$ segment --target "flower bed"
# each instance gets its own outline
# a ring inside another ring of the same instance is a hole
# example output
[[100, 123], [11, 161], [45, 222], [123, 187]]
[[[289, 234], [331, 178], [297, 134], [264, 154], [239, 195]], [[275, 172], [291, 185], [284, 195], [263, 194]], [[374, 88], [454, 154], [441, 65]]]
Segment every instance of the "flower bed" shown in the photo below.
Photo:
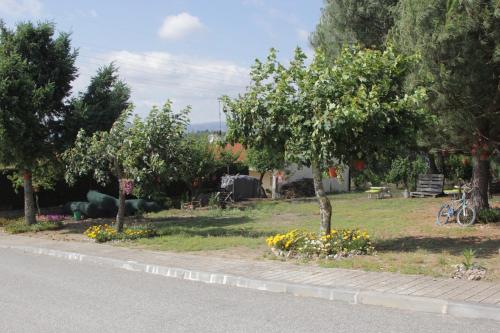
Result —
[[132, 227], [124, 228], [123, 232], [118, 233], [114, 228], [106, 224], [104, 225], [97, 225], [89, 227], [84, 233], [84, 235], [91, 239], [94, 239], [96, 242], [101, 243], [113, 240], [131, 240], [141, 238], [145, 238], [152, 237], [156, 235], [156, 231], [154, 229], [147, 227]]
[[358, 229], [346, 229], [342, 230], [332, 230], [330, 234], [317, 236], [319, 235], [299, 230], [293, 230], [285, 234], [277, 234], [266, 239], [267, 244], [276, 255], [288, 257], [301, 257], [338, 258], [358, 255], [371, 254], [374, 250], [369, 235], [365, 232]]
[[56, 223], [61, 222], [69, 218], [68, 216], [59, 214], [49, 214], [47, 215], [37, 215], [36, 219], [38, 223], [39, 222], [49, 222]]

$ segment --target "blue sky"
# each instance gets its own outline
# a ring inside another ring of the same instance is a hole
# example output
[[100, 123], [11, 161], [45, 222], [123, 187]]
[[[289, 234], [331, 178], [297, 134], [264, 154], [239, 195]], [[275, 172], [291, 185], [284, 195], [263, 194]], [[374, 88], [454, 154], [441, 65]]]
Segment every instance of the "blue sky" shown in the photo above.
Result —
[[74, 47], [79, 48], [80, 54], [77, 63], [81, 74], [74, 84], [74, 92], [85, 88], [98, 67], [113, 61], [120, 67], [120, 76], [132, 87], [132, 99], [138, 114], [145, 115], [153, 105], [161, 105], [168, 99], [173, 100], [175, 110], [191, 105], [193, 109], [191, 116], [192, 124], [218, 120], [218, 97], [224, 94], [234, 96], [243, 91], [248, 82], [248, 71], [255, 58], [265, 58], [270, 47], [278, 48], [282, 61], [290, 58], [296, 46], [301, 46], [310, 54], [307, 37], [318, 22], [323, 0], [153, 0], [149, 1], [115, 0], [75, 0], [71, 1], [53, 0], [0, 0], [0, 17], [12, 28], [16, 22], [27, 20], [56, 22], [58, 30], [71, 32]]

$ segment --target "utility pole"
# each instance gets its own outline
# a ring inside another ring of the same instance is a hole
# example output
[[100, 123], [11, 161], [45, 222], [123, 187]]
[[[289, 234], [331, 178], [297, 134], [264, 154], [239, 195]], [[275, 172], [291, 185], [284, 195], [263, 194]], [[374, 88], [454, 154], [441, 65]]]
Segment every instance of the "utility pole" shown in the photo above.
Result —
[[219, 113], [219, 134], [222, 138], [222, 131], [221, 116], [221, 101], [222, 100], [218, 99], [219, 107], [219, 111], [218, 109]]

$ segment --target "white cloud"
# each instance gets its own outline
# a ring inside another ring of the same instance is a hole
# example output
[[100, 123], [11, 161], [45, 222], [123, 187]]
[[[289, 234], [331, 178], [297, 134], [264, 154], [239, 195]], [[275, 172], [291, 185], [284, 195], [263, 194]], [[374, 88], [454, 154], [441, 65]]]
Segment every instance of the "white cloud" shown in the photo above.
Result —
[[202, 30], [204, 26], [203, 25], [198, 17], [193, 16], [186, 12], [175, 15], [167, 16], [164, 21], [158, 32], [158, 34], [161, 38], [174, 40], [181, 39], [190, 34], [194, 32]]
[[91, 9], [93, 10], [89, 10], [91, 11], [89, 12], [91, 17], [95, 18], [98, 17], [98, 14], [96, 10], [95, 9]]
[[193, 123], [197, 123], [218, 120], [218, 98], [223, 95], [235, 96], [244, 91], [249, 81], [248, 77], [249, 69], [227, 61], [204, 59], [161, 52], [141, 52], [117, 51], [80, 58], [84, 61], [92, 57], [91, 62], [81, 63], [80, 68], [81, 75], [74, 85], [76, 91], [84, 89], [88, 84], [90, 76], [94, 74], [98, 66], [114, 61], [119, 68], [119, 74], [129, 85], [132, 89], [132, 101], [135, 105], [138, 114], [144, 115], [151, 109], [152, 105], [162, 105], [168, 98], [174, 102], [174, 108], [178, 110], [188, 105], [193, 107], [191, 118]]
[[38, 0], [0, 0], [0, 13], [2, 13], [10, 16], [17, 17], [26, 15], [36, 17], [40, 16], [42, 9], [42, 3]]

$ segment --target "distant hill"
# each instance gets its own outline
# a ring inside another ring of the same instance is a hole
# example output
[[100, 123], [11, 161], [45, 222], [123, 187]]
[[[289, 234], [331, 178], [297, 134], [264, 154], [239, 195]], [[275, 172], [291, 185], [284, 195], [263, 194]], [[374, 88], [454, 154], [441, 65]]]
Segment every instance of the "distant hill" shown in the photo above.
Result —
[[216, 122], [208, 122], [204, 123], [190, 124], [188, 127], [188, 131], [191, 132], [197, 132], [208, 131], [212, 132], [215, 131], [219, 131], [221, 127], [223, 132], [225, 132], [227, 128], [225, 121], [224, 123], [223, 121], [221, 125], [218, 121]]

